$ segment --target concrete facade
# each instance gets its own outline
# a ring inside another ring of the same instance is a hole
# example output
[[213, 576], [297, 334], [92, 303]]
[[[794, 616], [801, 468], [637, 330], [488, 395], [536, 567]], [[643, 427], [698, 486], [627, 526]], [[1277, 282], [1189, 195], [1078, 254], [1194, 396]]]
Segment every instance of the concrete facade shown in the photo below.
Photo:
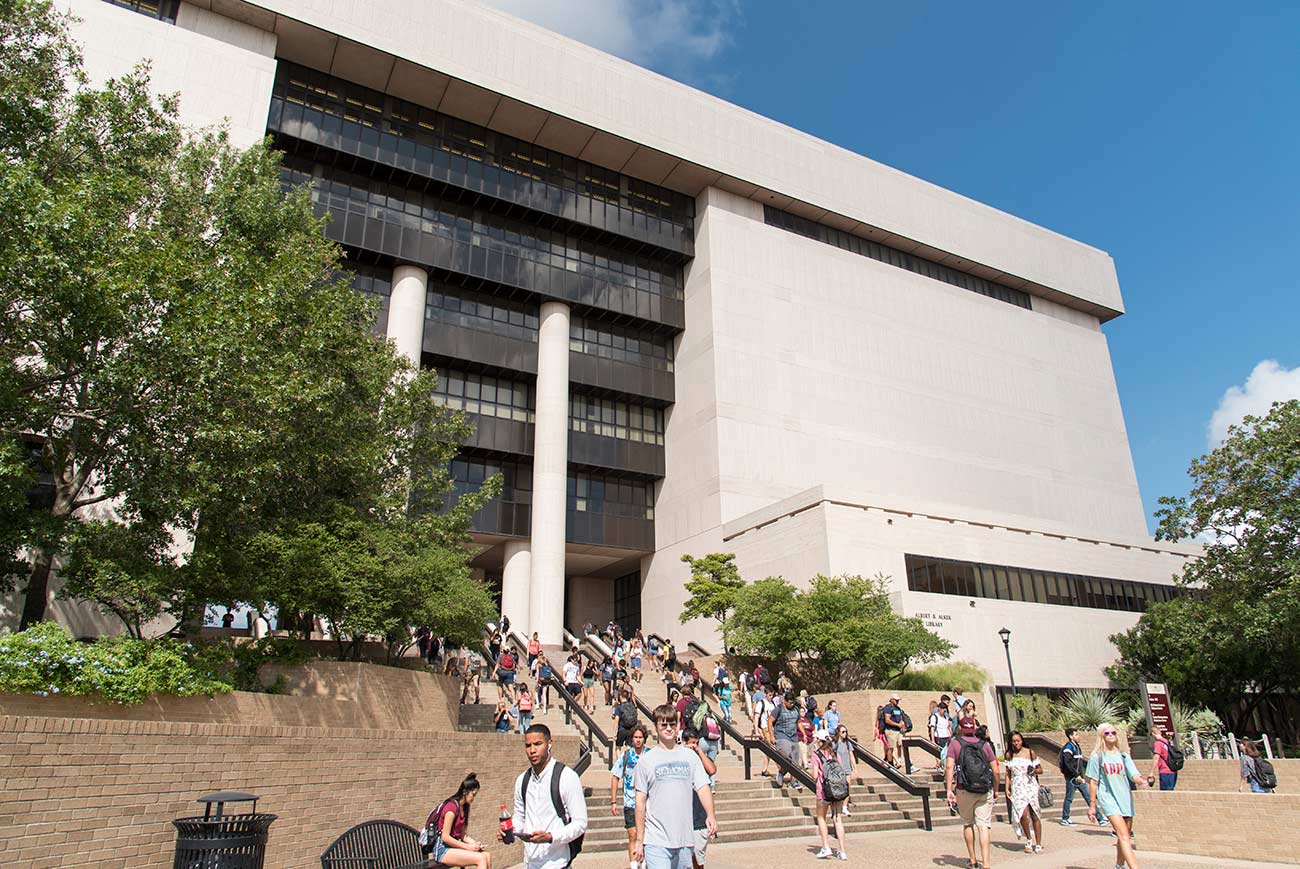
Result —
[[[460, 0], [392, 0], [381, 15], [359, 0], [231, 0], [182, 3], [174, 26], [94, 0], [71, 0], [92, 75], [102, 80], [150, 57], [158, 91], [180, 91], [183, 119], [198, 126], [228, 118], [235, 141], [248, 144], [267, 131], [268, 102], [287, 63], [511, 137], [615, 174], [624, 196], [639, 183], [694, 199], [692, 248], [659, 247], [657, 269], [681, 269], [683, 314], [653, 314], [474, 274], [460, 282], [497, 299], [524, 300], [539, 317], [535, 350], [486, 358], [431, 333], [423, 310], [435, 291], [428, 270], [458, 271], [442, 262], [411, 264], [378, 247], [363, 252], [392, 272], [387, 334], [412, 358], [515, 380], [535, 392], [535, 432], [473, 445], [469, 455], [489, 464], [505, 454], [529, 477], [528, 528], [513, 514], [477, 536], [488, 552], [478, 567], [501, 578], [503, 606], [517, 626], [557, 643], [561, 629], [620, 612], [612, 580], [640, 571], [639, 619], [645, 628], [717, 645], [706, 622], [678, 625], [686, 572], [679, 555], [734, 550], [748, 579], [777, 574], [800, 583], [817, 573], [886, 574], [899, 610], [923, 618], [1004, 684], [1000, 626], [1013, 630], [1020, 684], [1054, 687], [1100, 686], [1114, 650], [1105, 638], [1135, 622], [1136, 612], [923, 593], [908, 588], [906, 554], [1167, 585], [1194, 550], [1149, 540], [1103, 325], [1124, 310], [1113, 261], [1102, 252], [490, 9]], [[575, 451], [592, 440], [568, 409], [574, 395], [663, 413], [662, 472], [596, 451], [578, 459]], [[574, 530], [591, 465], [606, 486], [652, 481], [653, 545], [633, 545], [610, 530], [626, 517], [613, 511], [595, 543]], [[773, 226], [764, 209], [773, 208], [1028, 296], [1022, 306]], [[604, 376], [622, 363], [605, 354], [596, 373], [583, 357], [582, 321], [643, 341], [671, 334], [671, 389]], [[594, 234], [614, 250], [630, 249], [628, 232], [602, 224]]]

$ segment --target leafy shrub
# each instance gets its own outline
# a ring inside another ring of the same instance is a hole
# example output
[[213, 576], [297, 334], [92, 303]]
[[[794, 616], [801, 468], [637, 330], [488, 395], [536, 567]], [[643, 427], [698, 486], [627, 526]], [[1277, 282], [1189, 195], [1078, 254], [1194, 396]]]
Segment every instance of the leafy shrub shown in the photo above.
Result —
[[1056, 704], [1058, 727], [1072, 726], [1082, 729], [1097, 729], [1102, 723], [1120, 721], [1123, 713], [1119, 703], [1104, 691], [1099, 689], [1079, 689], [1067, 692], [1060, 703]]
[[939, 693], [945, 692], [957, 687], [963, 688], [968, 695], [978, 695], [983, 689], [990, 675], [979, 666], [969, 661], [949, 661], [936, 663], [919, 670], [907, 670], [891, 681], [889, 687], [899, 690], [924, 691]]
[[1020, 714], [1014, 728], [1025, 733], [1052, 731], [1058, 729], [1057, 724], [1060, 713], [1056, 705], [1043, 695], [1018, 694], [1009, 699], [1011, 708]]
[[59, 624], [42, 622], [25, 631], [0, 638], [0, 691], [42, 695], [63, 694], [94, 697], [123, 704], [137, 704], [156, 694], [187, 696], [230, 692], [233, 686], [205, 668], [193, 645], [173, 640], [141, 640], [124, 637], [105, 637], [90, 643], [76, 642]]

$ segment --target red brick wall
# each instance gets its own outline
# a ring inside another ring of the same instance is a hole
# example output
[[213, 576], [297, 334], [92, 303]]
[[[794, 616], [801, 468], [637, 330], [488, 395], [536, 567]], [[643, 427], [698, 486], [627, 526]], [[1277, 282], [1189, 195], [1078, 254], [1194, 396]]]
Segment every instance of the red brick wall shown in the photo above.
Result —
[[[169, 867], [175, 835], [170, 819], [196, 813], [195, 797], [219, 790], [244, 790], [260, 795], [259, 809], [281, 817], [271, 828], [267, 867], [318, 867], [320, 854], [342, 831], [364, 820], [387, 817], [418, 827], [437, 802], [453, 792], [466, 772], [477, 771], [483, 784], [469, 833], [482, 841], [493, 841], [498, 805], [510, 802], [511, 781], [526, 765], [519, 737], [448, 732], [235, 725], [5, 715], [0, 718], [0, 866]], [[577, 758], [578, 744], [575, 737], [556, 737], [556, 756], [569, 763]], [[518, 846], [509, 849], [493, 844], [494, 864], [504, 867], [521, 859]]]

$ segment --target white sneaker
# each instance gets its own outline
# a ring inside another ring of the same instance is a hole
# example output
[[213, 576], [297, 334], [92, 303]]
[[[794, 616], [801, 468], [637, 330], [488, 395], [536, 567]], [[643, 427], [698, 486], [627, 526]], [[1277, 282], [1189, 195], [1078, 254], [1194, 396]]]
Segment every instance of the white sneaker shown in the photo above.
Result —
[[815, 855], [815, 859], [826, 859], [834, 856], [834, 852], [830, 849], [826, 847], [822, 847]]
[[837, 858], [842, 861], [847, 861], [848, 859], [847, 855], [842, 851], [837, 851]]

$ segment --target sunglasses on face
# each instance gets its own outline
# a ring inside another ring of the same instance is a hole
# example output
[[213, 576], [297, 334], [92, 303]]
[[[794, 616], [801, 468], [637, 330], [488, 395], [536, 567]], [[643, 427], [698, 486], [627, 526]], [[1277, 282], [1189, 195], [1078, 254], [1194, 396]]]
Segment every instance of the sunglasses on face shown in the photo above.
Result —
[[1117, 731], [1112, 730], [1103, 731], [1103, 736], [1117, 736]]

